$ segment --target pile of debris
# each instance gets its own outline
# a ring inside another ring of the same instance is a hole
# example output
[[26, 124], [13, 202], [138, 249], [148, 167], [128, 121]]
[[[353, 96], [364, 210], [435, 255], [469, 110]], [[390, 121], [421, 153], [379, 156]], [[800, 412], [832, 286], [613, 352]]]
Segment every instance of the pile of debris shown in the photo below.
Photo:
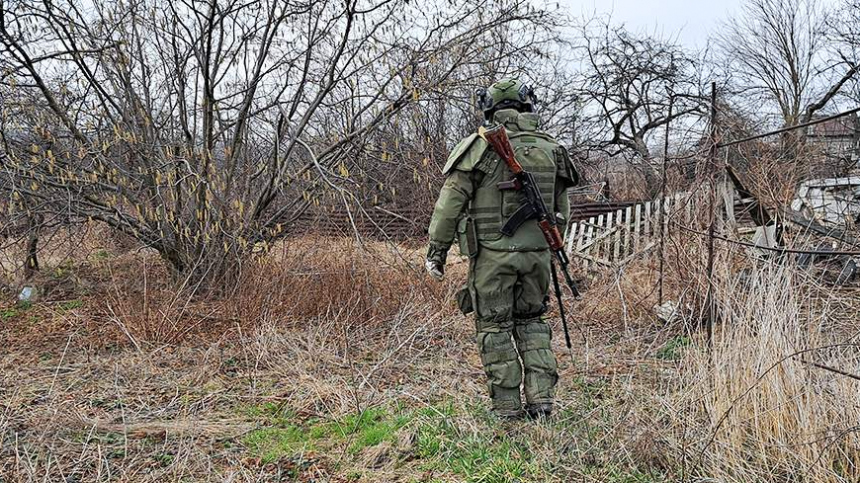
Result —
[[855, 237], [860, 216], [860, 176], [807, 180], [799, 186], [790, 208], [773, 214], [758, 202], [755, 196], [746, 188], [732, 169], [728, 167], [728, 173], [733, 189], [733, 203], [726, 203], [727, 219], [737, 227], [743, 217], [754, 225], [737, 231], [752, 233], [752, 241], [761, 255], [780, 254], [779, 248], [787, 247], [785, 236], [790, 233], [792, 249], [810, 252], [797, 254], [795, 260], [799, 266], [810, 271], [818, 279], [826, 283], [840, 286], [851, 285], [860, 286], [860, 257], [844, 252], [860, 252], [860, 241]]
[[860, 176], [851, 176], [849, 177], [820, 179], [804, 181], [799, 187], [791, 206], [792, 210], [807, 218], [827, 226], [840, 227], [847, 231], [853, 231], [860, 216]]

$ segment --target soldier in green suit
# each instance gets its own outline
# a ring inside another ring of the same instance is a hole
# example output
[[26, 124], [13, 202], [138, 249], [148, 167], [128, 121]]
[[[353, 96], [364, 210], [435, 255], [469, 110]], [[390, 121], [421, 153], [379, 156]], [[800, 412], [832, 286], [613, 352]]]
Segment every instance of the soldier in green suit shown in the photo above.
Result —
[[[458, 239], [461, 253], [470, 257], [469, 277], [466, 286], [458, 295], [458, 303], [465, 314], [475, 312], [478, 348], [487, 378], [493, 411], [502, 418], [516, 418], [526, 414], [534, 418], [547, 417], [551, 414], [557, 378], [557, 363], [551, 348], [551, 329], [540, 317], [547, 311], [551, 256], [547, 243], [535, 220], [528, 220], [509, 237], [500, 232], [507, 219], [524, 203], [524, 196], [516, 190], [499, 189], [498, 183], [510, 180], [512, 175], [508, 167], [478, 134], [472, 134], [460, 142], [452, 151], [443, 170], [446, 178], [433, 213], [429, 229], [429, 246], [425, 266], [433, 278], [442, 279], [449, 246]], [[535, 176], [546, 204], [567, 221], [570, 209], [567, 189], [577, 184], [578, 177], [567, 152], [555, 139], [539, 130], [539, 117], [534, 111], [535, 98], [532, 89], [517, 79], [505, 79], [480, 92], [480, 106], [488, 123], [504, 125], [518, 161]], [[524, 407], [521, 392], [526, 396]]]

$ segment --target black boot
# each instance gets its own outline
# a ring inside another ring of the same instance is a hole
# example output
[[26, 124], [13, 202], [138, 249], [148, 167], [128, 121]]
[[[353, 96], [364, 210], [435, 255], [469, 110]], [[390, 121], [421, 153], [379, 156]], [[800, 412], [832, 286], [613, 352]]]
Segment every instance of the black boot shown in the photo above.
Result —
[[551, 416], [553, 407], [552, 403], [539, 403], [537, 404], [530, 404], [526, 406], [526, 411], [530, 419], [537, 420], [542, 420], [549, 419]]
[[494, 416], [500, 420], [505, 421], [513, 421], [520, 420], [524, 418], [525, 414], [522, 410], [502, 409], [494, 409], [491, 411]]

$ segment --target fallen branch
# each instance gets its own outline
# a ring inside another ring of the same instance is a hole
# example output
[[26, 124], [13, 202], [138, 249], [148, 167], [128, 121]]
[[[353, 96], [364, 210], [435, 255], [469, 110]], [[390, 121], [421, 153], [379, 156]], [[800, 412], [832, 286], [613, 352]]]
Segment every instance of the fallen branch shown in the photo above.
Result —
[[850, 373], [818, 363], [804, 360], [806, 359], [801, 359], [801, 362], [805, 363], [824, 370], [860, 381], [860, 376]]

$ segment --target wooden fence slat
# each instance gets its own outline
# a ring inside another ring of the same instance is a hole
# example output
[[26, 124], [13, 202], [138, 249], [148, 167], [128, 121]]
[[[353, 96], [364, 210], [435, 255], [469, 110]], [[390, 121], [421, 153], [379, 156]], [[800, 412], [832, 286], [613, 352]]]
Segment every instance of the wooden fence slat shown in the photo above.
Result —
[[629, 254], [631, 249], [631, 239], [633, 234], [632, 225], [633, 221], [632, 216], [632, 207], [627, 207], [625, 210], [625, 222], [627, 226], [624, 241], [624, 253], [626, 257]]
[[[592, 247], [590, 255], [595, 258], [600, 258], [601, 254], [601, 248], [600, 244], [596, 244]], [[597, 228], [595, 228], [595, 236], [600, 234], [599, 233], [602, 229], [604, 221], [604, 215], [599, 215], [597, 219]]]
[[635, 208], [634, 233], [634, 251], [638, 252], [641, 245], [641, 239], [642, 205], [638, 203]]
[[[616, 233], [613, 252], [613, 259], [616, 261], [620, 260], [620, 250], [622, 239], [624, 235], [624, 229], [619, 229]], [[616, 212], [616, 226], [622, 227], [623, 221], [623, 211], [619, 209]]]
[[645, 203], [645, 213], [644, 230], [644, 234], [646, 238], [652, 236], [651, 230], [652, 206], [651, 200]]
[[586, 223], [582, 223], [578, 224], [578, 228], [577, 239], [576, 243], [575, 250], [580, 251], [580, 247], [584, 244], [586, 233], [587, 227]]
[[[588, 219], [587, 229], [587, 233], [583, 240], [583, 244], [587, 243], [591, 239], [596, 221], [594, 217]], [[591, 254], [592, 250], [590, 246], [583, 254]], [[587, 260], [584, 267], [587, 272], [590, 264]]]
[[568, 226], [567, 237], [566, 243], [568, 253], [572, 252], [574, 248], [574, 243], [576, 239], [578, 231], [579, 223], [575, 222]]
[[[601, 243], [605, 248], [605, 258], [608, 262], [612, 260], [612, 252], [613, 244], [611, 238], [605, 238]], [[605, 227], [606, 233], [613, 228], [613, 224], [614, 216], [614, 212], [607, 213]]]

